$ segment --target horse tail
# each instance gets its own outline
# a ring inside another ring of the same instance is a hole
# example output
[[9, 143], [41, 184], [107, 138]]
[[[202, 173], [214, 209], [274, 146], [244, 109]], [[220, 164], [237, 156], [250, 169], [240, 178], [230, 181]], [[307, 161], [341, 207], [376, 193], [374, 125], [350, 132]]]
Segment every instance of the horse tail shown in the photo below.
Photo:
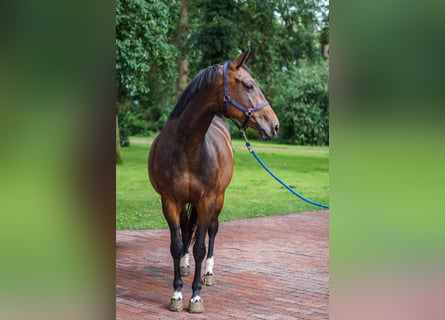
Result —
[[188, 216], [188, 220], [187, 241], [187, 247], [189, 246], [192, 240], [193, 236], [194, 233], [196, 229], [196, 225], [198, 217], [197, 211], [195, 206], [192, 204], [188, 204], [186, 207], [187, 214]]

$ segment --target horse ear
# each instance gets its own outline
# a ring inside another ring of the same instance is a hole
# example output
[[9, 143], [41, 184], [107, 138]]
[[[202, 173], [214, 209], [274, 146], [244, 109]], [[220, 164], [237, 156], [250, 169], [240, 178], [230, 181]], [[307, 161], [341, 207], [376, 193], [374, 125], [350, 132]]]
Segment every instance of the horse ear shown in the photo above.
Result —
[[247, 49], [244, 53], [239, 56], [234, 60], [232, 62], [234, 66], [238, 69], [239, 68], [244, 64], [247, 64], [248, 60], [250, 59], [251, 55], [252, 54], [250, 49]]

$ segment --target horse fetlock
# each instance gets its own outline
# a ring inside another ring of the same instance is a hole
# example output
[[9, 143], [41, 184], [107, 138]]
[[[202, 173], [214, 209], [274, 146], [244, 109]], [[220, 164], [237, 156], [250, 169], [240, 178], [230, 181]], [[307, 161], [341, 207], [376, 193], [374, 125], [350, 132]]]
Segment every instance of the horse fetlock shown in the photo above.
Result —
[[172, 296], [171, 299], [174, 300], [181, 300], [183, 299], [182, 292], [179, 291], [175, 291]]

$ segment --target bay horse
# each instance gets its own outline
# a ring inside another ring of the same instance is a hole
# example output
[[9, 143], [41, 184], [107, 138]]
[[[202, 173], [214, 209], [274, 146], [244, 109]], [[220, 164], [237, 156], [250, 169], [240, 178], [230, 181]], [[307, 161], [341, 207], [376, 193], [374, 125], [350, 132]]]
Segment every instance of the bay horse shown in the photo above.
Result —
[[224, 122], [217, 114], [223, 113], [226, 117], [242, 121], [244, 129], [248, 126], [257, 130], [262, 139], [267, 140], [274, 139], [280, 126], [277, 117], [245, 65], [252, 54], [248, 50], [232, 61], [212, 66], [200, 71], [183, 92], [163, 128], [155, 139], [150, 150], [148, 162], [149, 178], [153, 188], [161, 195], [162, 210], [170, 230], [171, 241], [170, 250], [174, 264], [174, 279], [173, 284], [174, 292], [170, 300], [169, 310], [174, 311], [183, 311], [182, 276], [190, 275], [189, 256], [189, 248], [194, 234], [193, 254], [195, 261], [195, 271], [192, 286], [193, 293], [189, 303], [189, 313], [204, 313], [204, 305], [200, 296], [201, 286], [201, 266], [206, 253], [205, 239], [207, 232], [209, 237], [205, 271], [203, 283], [210, 286], [214, 283], [213, 266], [214, 241], [218, 230], [218, 218], [223, 206], [225, 191], [232, 178], [234, 163], [230, 134]]

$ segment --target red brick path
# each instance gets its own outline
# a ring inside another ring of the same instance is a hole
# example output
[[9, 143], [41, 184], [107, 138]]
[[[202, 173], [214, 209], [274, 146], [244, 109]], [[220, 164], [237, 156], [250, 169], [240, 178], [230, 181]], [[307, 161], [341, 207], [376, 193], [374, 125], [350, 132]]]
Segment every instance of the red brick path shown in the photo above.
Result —
[[[116, 290], [116, 311], [117, 319], [256, 319], [328, 319], [328, 302], [329, 298], [328, 285], [329, 276], [328, 247], [328, 211], [312, 212], [221, 223], [215, 244], [215, 271], [216, 282], [215, 286], [203, 286], [201, 294], [206, 310], [205, 314], [191, 314], [187, 313], [188, 301], [191, 296], [191, 287], [192, 277], [183, 277], [184, 311], [180, 313], [171, 312], [167, 309], [172, 291], [173, 267], [169, 249], [169, 230], [117, 231]], [[191, 267], [194, 271], [194, 261], [191, 256]]]

